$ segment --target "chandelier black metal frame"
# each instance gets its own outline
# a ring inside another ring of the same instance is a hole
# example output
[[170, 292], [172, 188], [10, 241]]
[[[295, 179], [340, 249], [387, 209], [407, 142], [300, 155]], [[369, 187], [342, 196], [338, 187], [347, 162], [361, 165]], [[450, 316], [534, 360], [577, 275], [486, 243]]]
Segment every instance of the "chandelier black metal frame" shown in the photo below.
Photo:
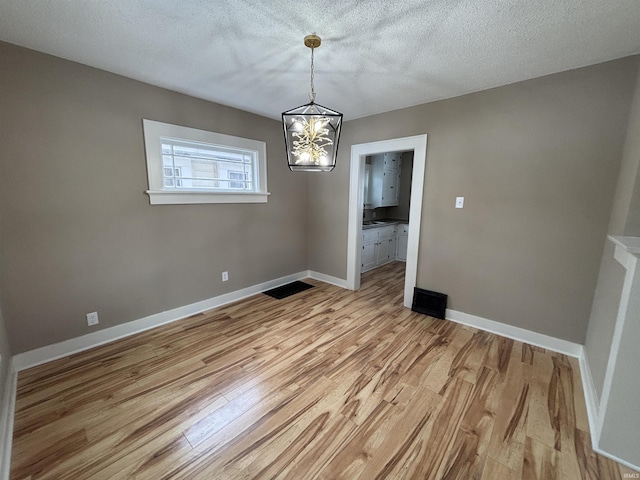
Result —
[[304, 37], [304, 45], [311, 49], [311, 90], [309, 95], [310, 103], [301, 106], [282, 113], [285, 141], [289, 168], [293, 171], [312, 171], [329, 172], [335, 168], [343, 114], [315, 103], [314, 72], [314, 50], [320, 46], [321, 38], [314, 34]]

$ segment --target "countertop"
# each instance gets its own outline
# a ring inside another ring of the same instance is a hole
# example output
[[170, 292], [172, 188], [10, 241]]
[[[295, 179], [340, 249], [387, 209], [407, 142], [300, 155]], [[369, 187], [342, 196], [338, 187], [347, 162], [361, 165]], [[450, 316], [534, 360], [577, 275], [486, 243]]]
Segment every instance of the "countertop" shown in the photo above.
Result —
[[381, 220], [376, 219], [371, 221], [363, 222], [363, 227], [362, 225], [363, 230], [390, 225], [407, 224], [409, 223], [408, 220], [386, 219], [379, 219]]

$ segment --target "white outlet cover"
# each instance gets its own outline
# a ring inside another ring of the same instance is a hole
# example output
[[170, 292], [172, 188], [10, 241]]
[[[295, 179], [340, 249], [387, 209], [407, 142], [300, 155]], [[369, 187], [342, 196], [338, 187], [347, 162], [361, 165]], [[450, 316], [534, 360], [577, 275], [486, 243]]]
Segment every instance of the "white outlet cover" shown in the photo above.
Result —
[[97, 324], [99, 323], [98, 314], [97, 312], [92, 312], [87, 314], [86, 313], [86, 317], [88, 326], [92, 326]]
[[463, 208], [464, 206], [464, 197], [456, 197], [455, 208]]

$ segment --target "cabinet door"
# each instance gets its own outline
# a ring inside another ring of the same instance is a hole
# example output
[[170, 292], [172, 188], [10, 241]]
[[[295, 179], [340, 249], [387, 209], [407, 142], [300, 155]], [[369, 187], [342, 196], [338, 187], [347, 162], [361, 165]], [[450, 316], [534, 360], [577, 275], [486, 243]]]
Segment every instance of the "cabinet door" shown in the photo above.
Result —
[[407, 254], [408, 235], [398, 235], [397, 241], [396, 252], [396, 259], [402, 261], [406, 262]]
[[398, 206], [400, 203], [400, 193], [401, 177], [401, 173], [402, 172], [398, 171], [395, 176], [395, 184], [394, 188], [395, 190], [395, 206]]
[[364, 188], [363, 203], [367, 206], [371, 206], [372, 202], [372, 190], [371, 186], [372, 182], [372, 168], [371, 164], [365, 164], [364, 183]]
[[378, 241], [380, 230], [382, 230], [378, 227], [374, 227], [376, 228], [371, 228], [363, 229], [363, 233], [362, 236], [363, 240], [363, 244], [374, 242]]
[[383, 171], [382, 188], [382, 197], [381, 206], [397, 206], [399, 197], [398, 192], [398, 180], [399, 172], [387, 171]]
[[361, 256], [361, 272], [367, 271], [375, 267], [377, 262], [377, 241], [374, 241], [363, 244]]
[[389, 245], [388, 252], [388, 261], [392, 261], [395, 260], [396, 256], [396, 248], [397, 238], [398, 237], [394, 236], [388, 240]]
[[390, 243], [388, 238], [382, 240], [378, 243], [377, 254], [377, 258], [376, 265], [381, 265], [387, 263], [389, 260], [389, 247]]
[[401, 167], [401, 153], [395, 152], [389, 153], [384, 153], [384, 169], [388, 169], [399, 170]]

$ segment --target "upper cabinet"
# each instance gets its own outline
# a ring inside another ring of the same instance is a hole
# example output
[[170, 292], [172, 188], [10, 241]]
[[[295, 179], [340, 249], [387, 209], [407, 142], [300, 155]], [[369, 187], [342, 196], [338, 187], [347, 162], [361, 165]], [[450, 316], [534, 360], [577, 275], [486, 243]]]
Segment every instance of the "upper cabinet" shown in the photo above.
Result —
[[401, 153], [397, 152], [393, 152], [372, 156], [370, 179], [368, 191], [369, 197], [369, 202], [372, 208], [398, 206], [399, 202], [400, 177], [401, 161]]
[[372, 178], [371, 180], [372, 173], [372, 165], [368, 163], [365, 166], [364, 189], [364, 204], [365, 208], [372, 208], [371, 191]]

